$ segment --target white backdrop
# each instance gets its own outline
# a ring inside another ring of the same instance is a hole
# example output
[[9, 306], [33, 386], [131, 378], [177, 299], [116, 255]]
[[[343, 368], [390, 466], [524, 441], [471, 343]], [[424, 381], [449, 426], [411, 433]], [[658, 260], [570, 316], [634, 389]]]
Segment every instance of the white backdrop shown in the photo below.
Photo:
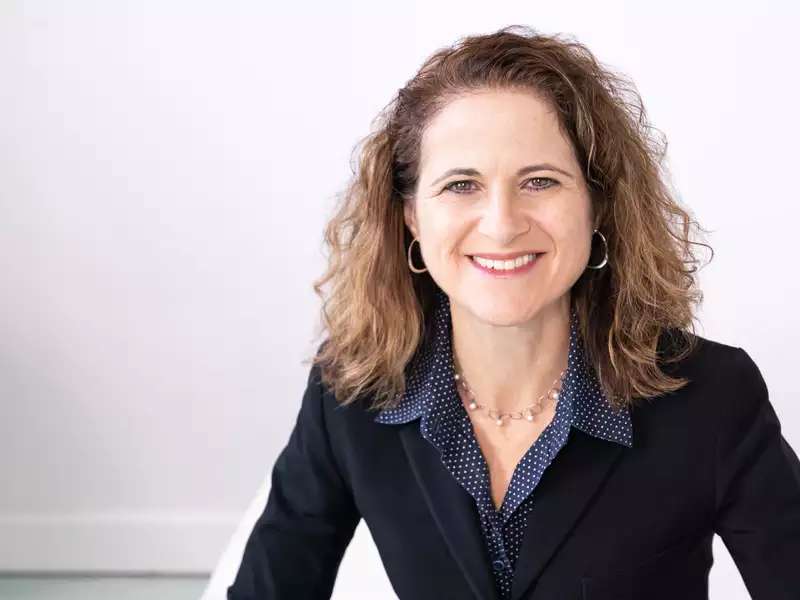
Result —
[[[486, 32], [514, 22], [573, 34], [607, 64], [635, 80], [654, 125], [668, 136], [673, 185], [704, 227], [717, 256], [700, 274], [705, 295], [699, 334], [746, 349], [762, 370], [789, 443], [800, 451], [800, 414], [794, 371], [798, 333], [797, 225], [800, 215], [796, 168], [800, 96], [796, 75], [800, 14], [791, 2], [726, 3], [556, 2], [329, 2], [276, 4], [263, 1], [0, 1], [0, 518], [0, 570], [208, 572], [289, 436], [308, 372], [300, 360], [313, 351], [318, 304], [310, 283], [323, 270], [322, 228], [350, 171], [351, 148], [369, 131], [370, 121], [432, 51], [468, 33]], [[360, 577], [388, 586], [363, 523], [343, 562], [336, 593], [352, 599]], [[716, 538], [712, 590], [718, 598], [746, 598], [740, 579], [721, 541]]]

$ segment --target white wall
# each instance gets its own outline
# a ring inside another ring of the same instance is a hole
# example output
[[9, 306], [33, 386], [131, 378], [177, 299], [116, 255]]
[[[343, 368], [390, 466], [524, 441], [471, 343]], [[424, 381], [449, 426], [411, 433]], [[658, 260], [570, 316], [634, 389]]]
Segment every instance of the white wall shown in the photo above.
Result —
[[[710, 235], [717, 256], [700, 277], [706, 294], [700, 334], [745, 348], [761, 367], [789, 442], [800, 450], [800, 412], [793, 374], [798, 332], [797, 225], [800, 215], [796, 168], [800, 94], [795, 75], [800, 20], [792, 2], [710, 3], [572, 2], [301, 3], [162, 1], [3, 1], [0, 5], [0, 545], [0, 570], [207, 571], [288, 437], [308, 371], [299, 361], [312, 351], [318, 304], [309, 284], [322, 271], [321, 234], [335, 196], [350, 174], [350, 152], [377, 113], [429, 53], [463, 35], [515, 23], [574, 34], [604, 62], [634, 78], [655, 125], [667, 135], [674, 184]], [[744, 597], [738, 575], [718, 539], [712, 583], [727, 598]], [[342, 567], [342, 581], [366, 565], [380, 570], [374, 550], [363, 544], [349, 550]]]

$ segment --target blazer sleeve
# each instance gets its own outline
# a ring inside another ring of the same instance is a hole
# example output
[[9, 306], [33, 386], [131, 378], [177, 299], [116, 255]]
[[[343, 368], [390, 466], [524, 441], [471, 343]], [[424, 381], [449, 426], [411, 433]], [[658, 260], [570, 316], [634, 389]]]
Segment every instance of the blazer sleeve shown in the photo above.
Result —
[[731, 373], [730, 395], [726, 398], [716, 437], [716, 462], [715, 481], [716, 497], [715, 528], [731, 555], [753, 600], [800, 600], [800, 460], [781, 434], [781, 425], [769, 400], [767, 387], [760, 371], [746, 351], [738, 347]]
[[271, 484], [265, 509], [255, 524], [247, 540], [240, 567], [233, 583], [227, 590], [227, 600], [283, 600], [288, 599], [321, 600], [330, 598], [341, 560], [361, 517], [350, 491], [336, 465], [326, 428], [323, 407], [323, 385], [320, 380], [319, 366], [315, 364], [311, 369], [296, 421], [287, 443], [278, 456], [271, 473]]

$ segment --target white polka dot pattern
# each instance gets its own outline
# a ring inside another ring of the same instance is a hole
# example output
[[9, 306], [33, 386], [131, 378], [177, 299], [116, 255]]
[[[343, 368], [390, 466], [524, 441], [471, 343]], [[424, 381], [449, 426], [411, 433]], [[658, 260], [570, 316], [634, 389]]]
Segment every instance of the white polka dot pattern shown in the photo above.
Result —
[[470, 420], [456, 389], [452, 364], [450, 305], [448, 296], [439, 288], [433, 321], [433, 328], [420, 351], [418, 360], [408, 375], [406, 392], [397, 407], [381, 411], [374, 421], [386, 424], [404, 424], [421, 417], [420, 434], [439, 450], [443, 464], [475, 501], [491, 564], [500, 598], [510, 597], [512, 577], [526, 524], [526, 517], [535, 503], [534, 490], [546, 469], [560, 450], [567, 442], [572, 426], [599, 438], [632, 447], [632, 425], [629, 410], [613, 411], [602, 392], [591, 369], [587, 367], [579, 334], [577, 312], [571, 311], [570, 339], [567, 369], [553, 419], [516, 466], [500, 509], [496, 511], [491, 497], [489, 472]]

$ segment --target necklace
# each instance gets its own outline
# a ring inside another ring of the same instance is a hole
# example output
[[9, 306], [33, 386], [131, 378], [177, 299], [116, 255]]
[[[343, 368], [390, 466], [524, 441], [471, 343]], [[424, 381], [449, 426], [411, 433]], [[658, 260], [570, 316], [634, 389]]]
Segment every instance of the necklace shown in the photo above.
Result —
[[[521, 411], [508, 413], [503, 413], [493, 409], [487, 410], [488, 417], [495, 420], [496, 425], [503, 426], [503, 420], [508, 418], [516, 420], [524, 418], [530, 422], [534, 420], [534, 416], [543, 410], [542, 402], [546, 396], [556, 402], [560, 395], [561, 386], [566, 369], [564, 369], [554, 381], [549, 390], [530, 405]], [[455, 364], [453, 363], [454, 375], [457, 385], [461, 385], [470, 397], [469, 409], [472, 410], [488, 408], [478, 403], [463, 374], [457, 371]]]

